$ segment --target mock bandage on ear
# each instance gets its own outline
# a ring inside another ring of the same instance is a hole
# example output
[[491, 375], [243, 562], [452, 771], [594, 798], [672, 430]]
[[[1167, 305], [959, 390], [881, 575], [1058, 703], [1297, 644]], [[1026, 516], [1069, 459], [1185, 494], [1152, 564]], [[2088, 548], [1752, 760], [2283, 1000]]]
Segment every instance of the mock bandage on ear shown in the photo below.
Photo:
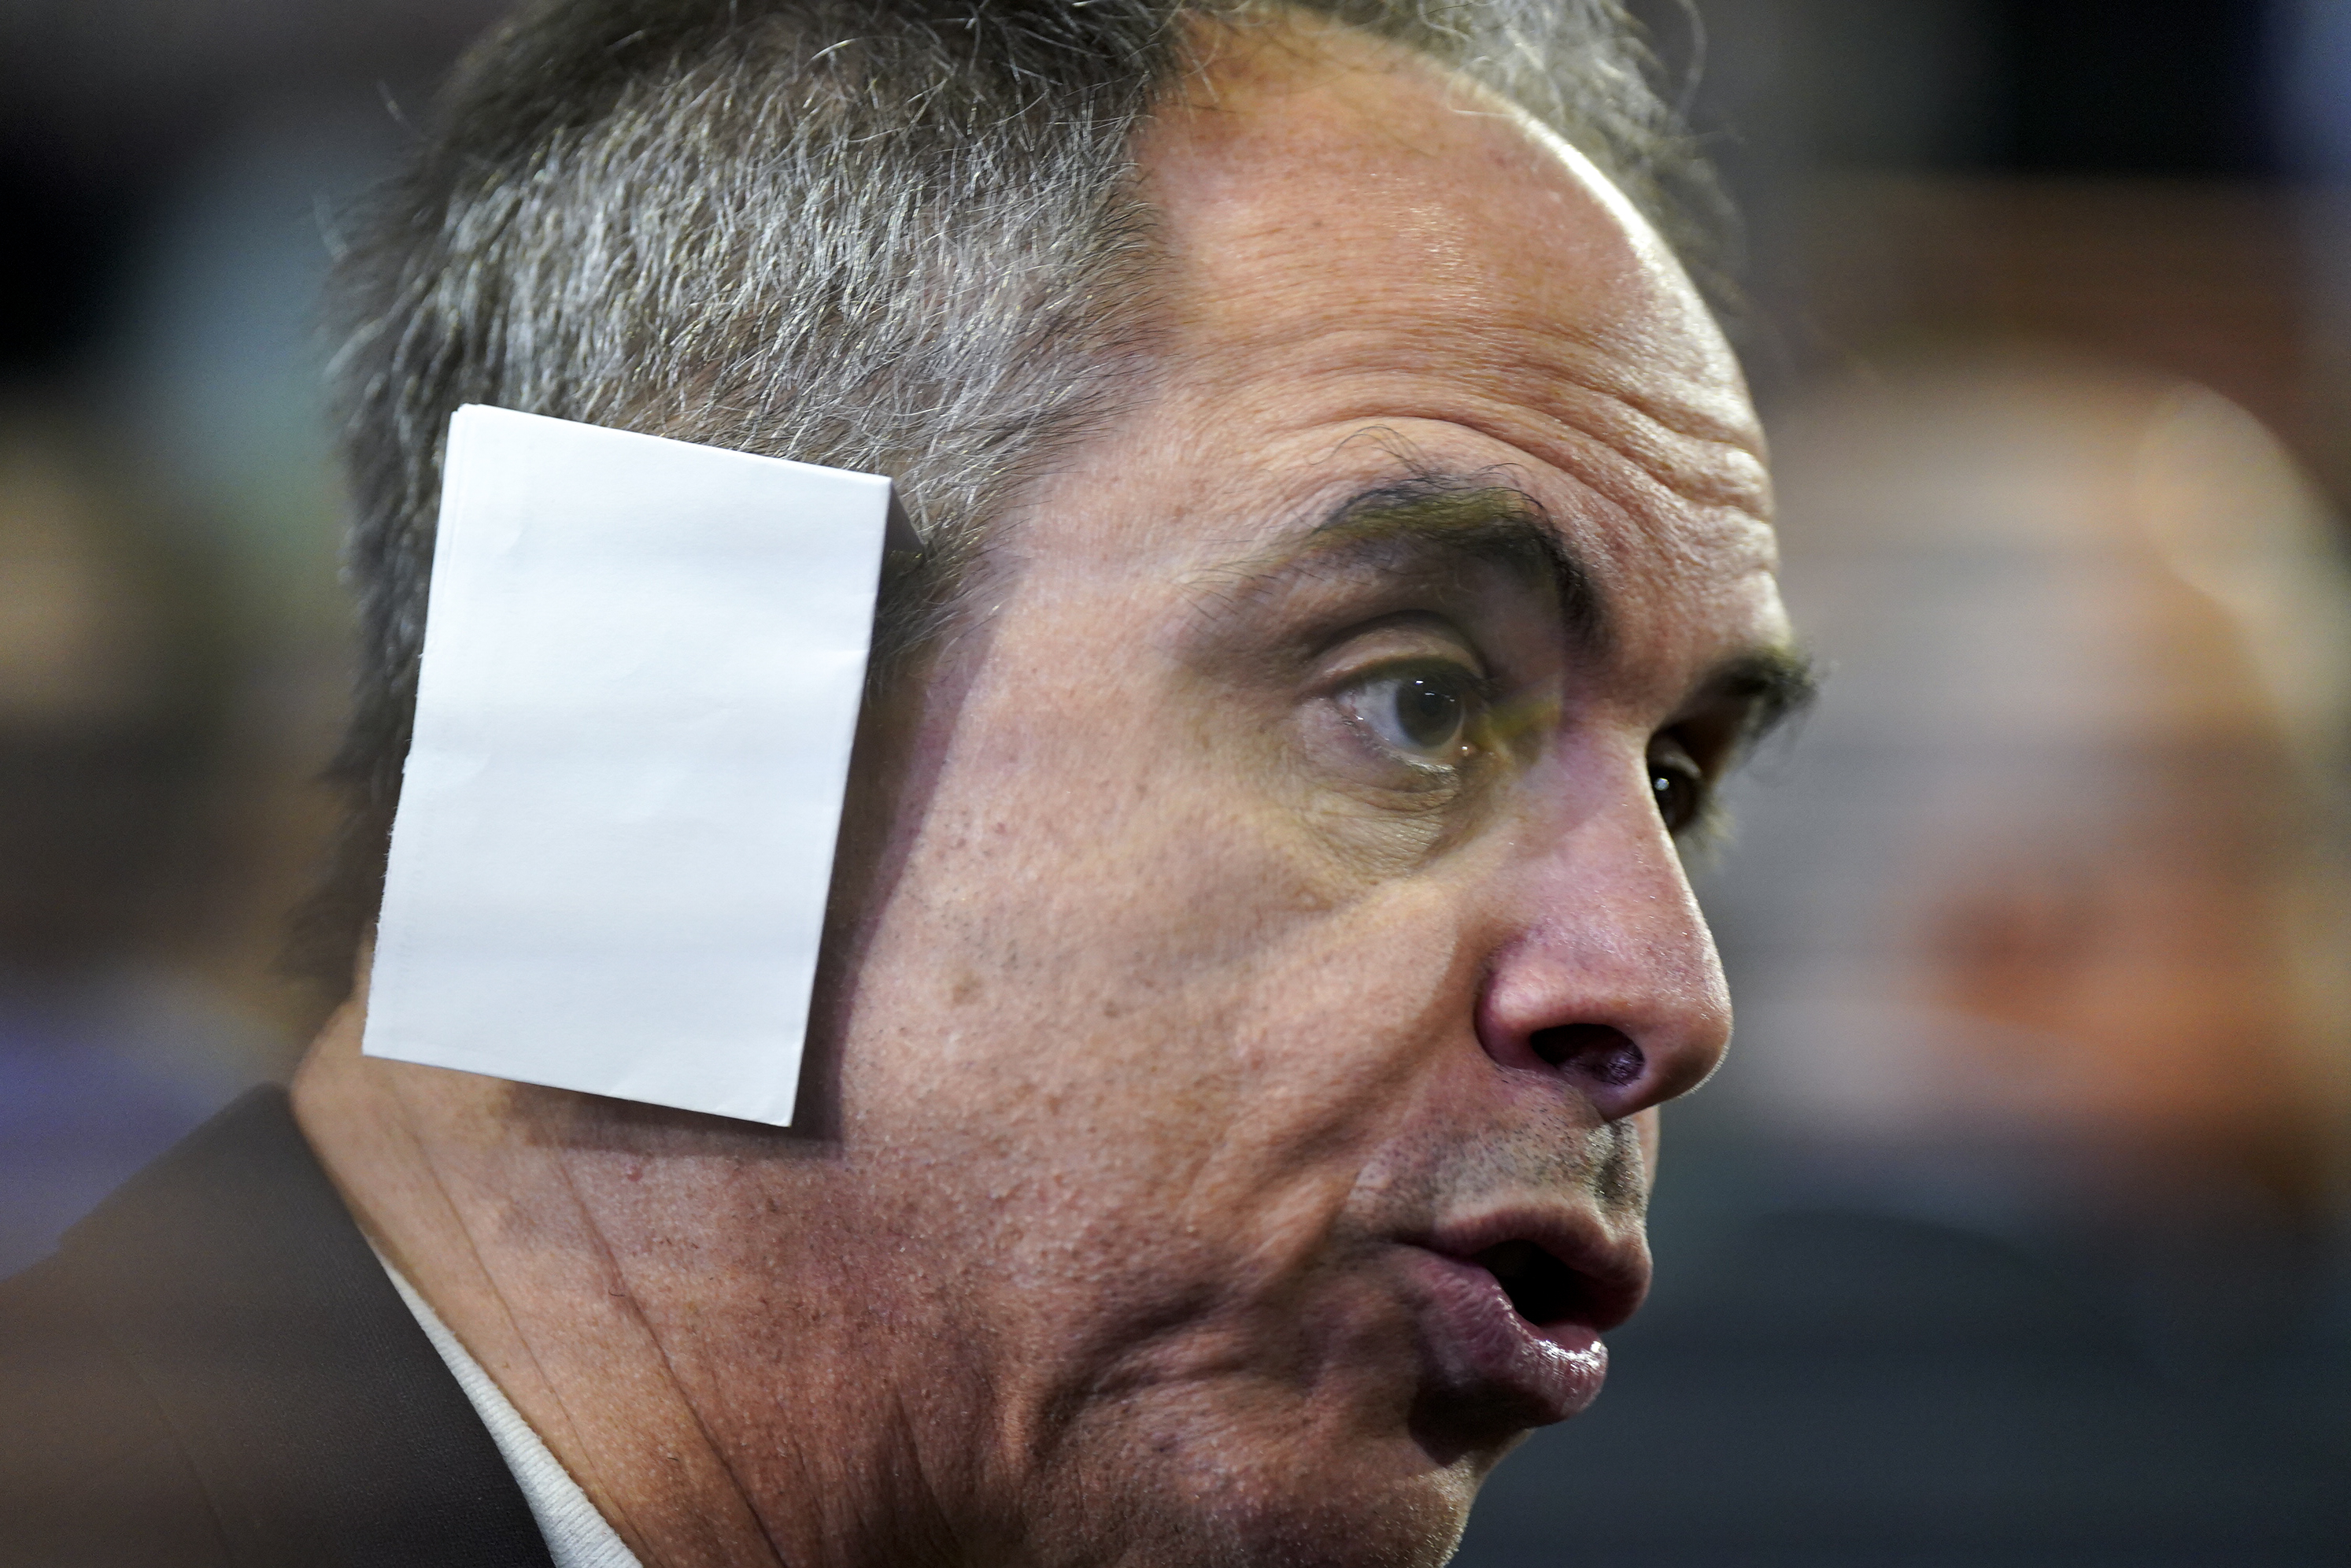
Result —
[[913, 544], [886, 479], [476, 405], [452, 418], [413, 732], [392, 835], [363, 1035], [366, 1054], [776, 1124], [790, 1123], [884, 549]]

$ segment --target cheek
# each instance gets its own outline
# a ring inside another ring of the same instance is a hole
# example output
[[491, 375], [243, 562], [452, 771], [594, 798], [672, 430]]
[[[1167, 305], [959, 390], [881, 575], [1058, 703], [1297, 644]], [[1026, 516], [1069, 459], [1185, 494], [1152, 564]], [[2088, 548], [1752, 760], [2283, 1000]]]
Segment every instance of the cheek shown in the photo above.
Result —
[[913, 1071], [914, 1088], [952, 1119], [968, 1114], [975, 1095], [999, 1116], [1056, 1121], [1060, 1136], [1037, 1146], [1065, 1147], [1067, 1139], [1114, 1139], [1133, 1156], [1183, 1152], [1200, 1158], [1257, 1125], [1352, 1120], [1440, 1034], [1467, 1035], [1474, 1003], [1476, 961], [1466, 956], [1457, 912], [1440, 893], [1400, 883], [1339, 904], [1263, 835], [1223, 812], [1192, 811], [1164, 797], [1137, 821], [1096, 828], [1121, 845], [1115, 863], [1100, 863], [1081, 841], [1060, 855], [1039, 846], [978, 856], [1019, 860], [1018, 875], [975, 878], [994, 891], [933, 904], [899, 933], [903, 950], [919, 955], [890, 1010], [899, 1019], [920, 1016], [920, 1040], [893, 1053]]
[[991, 1224], [1017, 1232], [1006, 1248], [1033, 1270], [1067, 1270], [1079, 1257], [1140, 1259], [1134, 1234], [1192, 1236], [1199, 1249], [1155, 1252], [1175, 1271], [1225, 1270], [1243, 1253], [1279, 1273], [1328, 1234], [1364, 1159], [1408, 1117], [1416, 1078], [1447, 1040], [1469, 1050], [1478, 965], [1453, 901], [1439, 888], [1400, 881], [1339, 902], [1295, 851], [1295, 823], [1179, 747], [1162, 750], [1138, 787], [1137, 747], [1063, 747], [1050, 808], [1019, 810], [1026, 790], [975, 789], [939, 802], [869, 973], [890, 972], [893, 1038], [845, 1067], [877, 1129], [916, 1124], [935, 1158], [947, 1149], [1004, 1198]]
[[1325, 831], [1301, 819], [1265, 747], [1214, 727], [1144, 682], [1041, 653], [1024, 657], [998, 643], [990, 680], [972, 691], [860, 973], [859, 990], [875, 1000], [845, 1044], [841, 1087], [851, 1136], [920, 1151], [923, 1185], [904, 1198], [1013, 1288], [1037, 1292], [1035, 1311], [1082, 1317], [1067, 1294], [1253, 1300], [1309, 1264], [1334, 1228], [1364, 1164], [1412, 1117], [1418, 1078], [1447, 1046], [1470, 1052], [1479, 948], [1460, 902], [1472, 877], [1366, 878], [1332, 866]]
[[[1008, 646], [1001, 641], [941, 744], [946, 753], [863, 967], [892, 1017], [925, 1016], [937, 1067], [984, 1066], [1018, 1088], [1071, 1088], [1092, 1077], [1194, 1078], [1205, 1088], [1230, 1065], [1227, 1043], [1265, 957], [1331, 912], [1331, 895], [1277, 846], [1292, 829], [1258, 757], [1174, 699], [1146, 650], [1123, 646], [1092, 616], [1073, 612]], [[1172, 1053], [1158, 1036], [1177, 1026], [1189, 1037]]]

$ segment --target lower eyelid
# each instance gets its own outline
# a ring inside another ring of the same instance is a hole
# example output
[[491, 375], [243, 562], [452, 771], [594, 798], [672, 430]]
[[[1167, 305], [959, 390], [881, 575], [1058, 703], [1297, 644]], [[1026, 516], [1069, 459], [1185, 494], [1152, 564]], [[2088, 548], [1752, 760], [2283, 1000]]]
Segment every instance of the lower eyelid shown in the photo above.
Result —
[[[1447, 643], [1389, 648], [1369, 655], [1359, 642], [1343, 670], [1333, 671], [1320, 681], [1317, 706], [1334, 722], [1339, 734], [1326, 735], [1326, 742], [1346, 745], [1360, 760], [1330, 763], [1353, 776], [1349, 788], [1409, 814], [1448, 809], [1475, 785], [1490, 758], [1512, 750], [1512, 735], [1492, 736], [1498, 716], [1507, 720], [1541, 705], [1505, 704], [1503, 685], [1468, 647], [1451, 644]], [[1350, 710], [1350, 696], [1381, 682], [1416, 675], [1440, 677], [1459, 691], [1469, 709], [1459, 737], [1468, 743], [1464, 753], [1441, 758], [1405, 750], [1384, 738], [1366, 717]], [[1532, 730], [1534, 724], [1523, 722], [1505, 727]]]
[[1392, 776], [1388, 784], [1371, 783], [1372, 788], [1418, 797], [1458, 789], [1465, 780], [1466, 769], [1460, 764], [1411, 757], [1383, 741], [1365, 722], [1346, 711], [1335, 699], [1327, 705], [1336, 733], [1329, 741], [1355, 750], [1363, 765], [1386, 771]]

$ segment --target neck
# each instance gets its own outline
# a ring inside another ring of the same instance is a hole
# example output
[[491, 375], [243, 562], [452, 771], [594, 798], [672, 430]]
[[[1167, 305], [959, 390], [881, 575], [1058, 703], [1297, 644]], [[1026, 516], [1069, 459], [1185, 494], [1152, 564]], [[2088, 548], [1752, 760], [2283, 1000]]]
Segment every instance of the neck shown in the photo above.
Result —
[[[778, 1300], [788, 1281], [823, 1287], [841, 1269], [765, 1256], [755, 1279], [664, 1209], [661, 1162], [610, 1140], [568, 1136], [564, 1110], [579, 1098], [446, 1071], [361, 1058], [362, 996], [330, 1019], [293, 1084], [297, 1119], [364, 1230], [431, 1304], [646, 1565], [816, 1563], [890, 1560], [877, 1535], [926, 1511], [911, 1499], [870, 1497], [874, 1478], [907, 1473], [890, 1460], [891, 1431], [860, 1416], [876, 1407], [872, 1345], [853, 1343], [871, 1317], [811, 1300]], [[673, 1129], [673, 1142], [709, 1142], [705, 1128]], [[756, 1460], [741, 1463], [744, 1436], [756, 1438]], [[822, 1227], [810, 1227], [808, 1244], [822, 1247]], [[769, 1343], [746, 1347], [746, 1326]]]

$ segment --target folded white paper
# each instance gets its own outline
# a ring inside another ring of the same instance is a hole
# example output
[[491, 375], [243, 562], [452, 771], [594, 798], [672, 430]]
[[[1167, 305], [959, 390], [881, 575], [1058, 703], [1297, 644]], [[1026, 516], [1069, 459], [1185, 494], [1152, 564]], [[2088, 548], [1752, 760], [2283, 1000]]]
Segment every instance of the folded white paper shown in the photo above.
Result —
[[866, 666], [880, 567], [894, 509], [887, 479], [480, 406], [466, 406], [452, 418], [413, 736], [392, 835], [365, 1024], [365, 1053], [780, 1125], [791, 1120], [845, 781]]

